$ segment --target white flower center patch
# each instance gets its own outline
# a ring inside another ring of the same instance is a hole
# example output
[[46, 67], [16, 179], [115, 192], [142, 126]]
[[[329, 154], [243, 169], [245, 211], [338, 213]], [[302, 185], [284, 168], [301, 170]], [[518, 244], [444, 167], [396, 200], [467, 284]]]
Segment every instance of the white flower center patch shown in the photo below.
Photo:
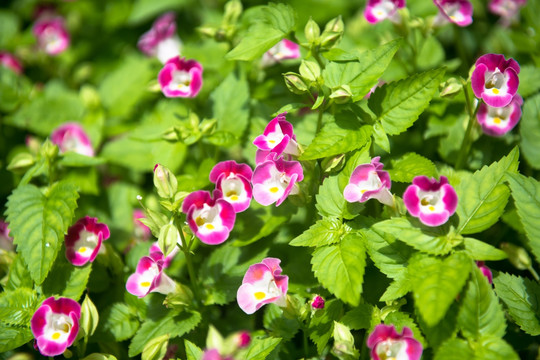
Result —
[[384, 341], [379, 342], [376, 347], [376, 352], [380, 359], [381, 360], [405, 360], [409, 358], [406, 352], [407, 344], [403, 341], [398, 341], [389, 339]]
[[485, 72], [485, 87], [486, 91], [494, 95], [499, 95], [501, 92], [506, 93], [507, 89], [507, 76], [501, 72], [497, 67], [494, 72]]
[[278, 288], [272, 275], [270, 272], [266, 272], [261, 280], [258, 281], [253, 284], [253, 296], [257, 301], [261, 301], [266, 299], [278, 297], [282, 295], [282, 291]]
[[382, 183], [376, 171], [371, 171], [369, 174], [367, 179], [358, 183], [358, 188], [361, 194], [363, 194], [368, 191], [371, 191], [379, 189], [382, 185]]
[[221, 185], [225, 200], [229, 202], [236, 202], [245, 200], [246, 196], [243, 182], [237, 178], [234, 174], [230, 174], [228, 178], [222, 181]]
[[189, 86], [191, 82], [191, 75], [189, 72], [182, 70], [177, 70], [179, 71], [174, 71], [172, 75], [172, 79], [170, 85], [171, 88], [179, 90], [184, 90], [189, 87]]
[[441, 192], [427, 192], [419, 191], [418, 195], [420, 199], [420, 210], [424, 213], [437, 213], [442, 212], [445, 208], [441, 196]]
[[96, 247], [98, 243], [98, 237], [95, 233], [86, 231], [87, 230], [82, 230], [79, 234], [79, 238], [75, 244], [75, 251], [85, 257], [89, 257], [92, 253]]
[[391, 15], [396, 9], [396, 7], [392, 1], [383, 1], [373, 7], [373, 14], [378, 20], [384, 19]]
[[64, 314], [53, 313], [52, 311], [48, 313], [46, 319], [47, 323], [44, 331], [48, 339], [53, 340], [59, 342], [66, 342], [70, 332], [73, 324], [70, 318]]
[[209, 233], [215, 230], [223, 227], [219, 212], [217, 206], [210, 207], [208, 204], [204, 204], [202, 209], [196, 210], [194, 211], [193, 216], [198, 227], [198, 230], [202, 233]]
[[512, 112], [512, 106], [507, 106], [505, 107], [496, 108], [494, 107], [488, 107], [488, 112], [486, 118], [486, 125], [504, 128], [506, 127]]

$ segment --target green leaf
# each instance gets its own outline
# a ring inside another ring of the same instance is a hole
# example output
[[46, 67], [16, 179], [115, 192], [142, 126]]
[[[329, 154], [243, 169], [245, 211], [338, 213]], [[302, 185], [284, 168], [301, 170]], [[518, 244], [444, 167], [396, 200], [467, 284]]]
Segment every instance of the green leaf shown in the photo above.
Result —
[[234, 135], [240, 139], [247, 126], [249, 114], [249, 87], [248, 82], [244, 79], [238, 79], [232, 71], [215, 90], [211, 93], [210, 98], [213, 102], [213, 115], [217, 122], [217, 129], [226, 131]]
[[70, 151], [61, 155], [60, 159], [58, 163], [61, 165], [69, 167], [88, 167], [100, 165], [106, 162], [103, 158], [87, 156]]
[[[27, 97], [31, 89], [30, 85], [27, 79], [17, 74], [13, 71], [3, 66], [0, 69], [0, 110], [8, 113], [14, 111]], [[0, 27], [2, 22], [0, 18]], [[0, 38], [2, 32], [0, 29]]]
[[175, 316], [174, 314], [170, 313], [165, 317], [158, 320], [149, 319], [143, 323], [133, 338], [129, 347], [128, 355], [131, 357], [135, 356], [141, 353], [146, 343], [156, 337], [169, 334], [171, 339], [181, 336], [193, 330], [199, 323], [201, 319], [200, 313], [193, 311], [189, 312], [184, 312]]
[[348, 326], [351, 330], [370, 329], [372, 326], [372, 321], [376, 308], [369, 304], [359, 304], [357, 307], [347, 312], [340, 320], [344, 325]]
[[5, 48], [7, 49], [9, 44], [15, 37], [19, 30], [20, 26], [20, 21], [18, 15], [13, 11], [2, 10], [0, 12], [0, 47], [4, 49]]
[[392, 135], [396, 135], [401, 133], [411, 126], [428, 105], [432, 98], [436, 93], [445, 71], [444, 69], [437, 69], [414, 75], [402, 80], [385, 85], [376, 91], [370, 98], [368, 104], [369, 106], [377, 116], [377, 120], [381, 122], [383, 127], [387, 134]]
[[251, 343], [249, 347], [245, 356], [245, 360], [265, 360], [267, 357], [281, 341], [281, 338], [275, 338], [269, 337], [267, 338], [254, 338]]
[[348, 85], [353, 95], [353, 101], [357, 101], [363, 98], [378, 81], [390, 63], [394, 55], [400, 46], [402, 39], [396, 39], [385, 44], [375, 49], [367, 51], [358, 55], [356, 61], [338, 62], [330, 62], [323, 72], [323, 77], [325, 85], [333, 89], [337, 88], [343, 85]]
[[474, 354], [472, 349], [471, 349], [466, 341], [462, 339], [452, 338], [444, 343], [438, 350], [435, 355], [434, 360], [455, 360], [474, 359]]
[[408, 273], [404, 271], [404, 273], [397, 276], [392, 283], [388, 286], [383, 294], [379, 300], [379, 301], [384, 302], [396, 300], [404, 296], [412, 290], [411, 287], [410, 281], [408, 277]]
[[443, 319], [437, 324], [433, 326], [429, 326], [423, 321], [421, 317], [418, 317], [419, 324], [422, 330], [423, 334], [425, 334], [428, 344], [436, 350], [446, 341], [456, 336], [458, 331], [457, 320], [459, 305], [456, 301], [450, 307]]
[[269, 331], [269, 335], [276, 337], [279, 337], [285, 340], [289, 340], [293, 338], [296, 334], [300, 328], [301, 324], [297, 319], [291, 319], [284, 316], [284, 312], [282, 308], [274, 304], [269, 304], [265, 307], [263, 319], [263, 324], [265, 328]]
[[415, 153], [407, 153], [400, 158], [392, 161], [392, 169], [388, 170], [392, 181], [411, 183], [414, 177], [422, 175], [429, 177], [438, 177], [438, 173], [436, 168], [432, 161], [422, 156]]
[[110, 116], [126, 116], [136, 109], [136, 104], [145, 96], [149, 93], [147, 89], [149, 81], [155, 78], [156, 74], [152, 69], [150, 59], [145, 58], [140, 55], [131, 55], [123, 57], [116, 68], [109, 72], [100, 84], [98, 91], [102, 102], [104, 106], [108, 111]]
[[522, 223], [529, 242], [528, 243], [536, 259], [540, 262], [540, 182], [532, 178], [524, 176], [520, 174], [507, 173], [507, 178], [514, 200], [518, 215]]
[[187, 1], [179, 0], [162, 0], [158, 1], [148, 0], [138, 0], [134, 2], [128, 20], [128, 24], [139, 24], [145, 21], [147, 21], [163, 13], [168, 10], [176, 10], [180, 9], [184, 5], [186, 5]]
[[324, 312], [319, 316], [312, 317], [312, 318], [309, 324], [309, 337], [316, 344], [318, 353], [322, 353], [333, 333], [334, 327], [334, 322], [341, 318], [343, 314], [343, 305], [338, 299], [333, 299], [326, 302]]
[[381, 231], [377, 231], [372, 227], [369, 231], [363, 231], [367, 241], [365, 242], [370, 258], [378, 269], [387, 276], [393, 279], [401, 279], [408, 273], [407, 265], [410, 257], [413, 252], [412, 248], [402, 242], [398, 241], [393, 237]]
[[342, 113], [336, 116], [336, 121], [328, 123], [324, 126], [311, 143], [300, 156], [300, 160], [313, 160], [349, 152], [363, 147], [369, 140], [371, 133], [371, 127], [366, 125], [362, 126], [351, 113]]
[[374, 224], [373, 229], [377, 231], [389, 234], [411, 246], [419, 250], [430, 254], [443, 255], [451, 251], [454, 245], [450, 234], [446, 234], [445, 227], [431, 227], [423, 226], [418, 222], [416, 226], [411, 223], [407, 218], [393, 218]]
[[513, 172], [517, 171], [519, 154], [517, 148], [514, 148], [509, 155], [503, 157], [500, 161], [492, 163], [489, 167], [485, 166], [480, 170], [475, 172], [472, 176], [464, 178], [460, 184], [455, 188], [459, 199], [457, 211], [460, 223], [457, 233], [466, 234], [470, 234], [480, 232], [487, 229], [497, 222], [503, 212], [509, 196], [509, 191], [503, 180], [506, 171]]
[[201, 349], [193, 343], [186, 339], [184, 339], [185, 349], [187, 360], [200, 360], [202, 357], [203, 353], [202, 349]]
[[324, 218], [319, 220], [307, 230], [303, 233], [292, 240], [288, 245], [295, 246], [309, 246], [316, 247], [333, 244], [339, 242], [344, 232], [344, 224], [339, 219], [333, 218]]
[[380, 123], [376, 123], [373, 127], [373, 139], [375, 143], [385, 151], [385, 152], [390, 153], [390, 143], [387, 135], [384, 129]]
[[34, 338], [30, 328], [22, 327], [17, 327], [5, 325], [0, 322], [0, 352], [5, 352], [9, 350], [15, 349], [20, 346], [25, 344]]
[[540, 123], [538, 119], [540, 116], [540, 94], [538, 94], [526, 100], [524, 105], [523, 114], [520, 123], [520, 138], [521, 136], [520, 147], [521, 151], [530, 166], [535, 169], [540, 169]]
[[27, 288], [21, 288], [13, 291], [6, 291], [0, 294], [0, 324], [7, 326], [17, 326], [30, 327], [30, 321], [35, 311], [38, 304], [37, 301], [37, 295], [35, 291]]
[[59, 295], [79, 301], [79, 300], [87, 286], [88, 281], [93, 266], [89, 263], [83, 266], [74, 266], [68, 261], [63, 253], [57, 258], [49, 274], [43, 283], [43, 293], [48, 296]]
[[101, 317], [95, 337], [103, 341], [123, 341], [132, 337], [139, 328], [139, 321], [137, 316], [137, 312], [135, 308], [124, 303], [117, 302], [106, 308]]
[[416, 306], [421, 314], [423, 319], [428, 326], [434, 326], [444, 317], [448, 309], [462, 288], [466, 281], [471, 267], [471, 261], [469, 257], [462, 252], [456, 252], [443, 260], [438, 258], [425, 256], [416, 258], [409, 266], [409, 272]]
[[426, 70], [435, 68], [441, 65], [441, 64], [445, 59], [445, 55], [444, 48], [435, 36], [430, 36], [425, 39], [416, 58], [418, 68], [422, 70]]
[[511, 346], [502, 339], [497, 337], [487, 337], [480, 340], [474, 347], [474, 360], [520, 360], [518, 355]]
[[9, 275], [7, 284], [4, 290], [13, 290], [24, 287], [29, 288], [33, 288], [33, 282], [25, 263], [21, 255], [17, 253], [17, 255], [13, 261], [9, 271]]
[[505, 315], [492, 288], [487, 279], [477, 267], [474, 267], [469, 282], [467, 289], [465, 292], [458, 317], [458, 323], [464, 336], [468, 338], [478, 339], [484, 336], [489, 336], [502, 337], [505, 333], [506, 326]]
[[466, 251], [472, 259], [477, 260], [481, 260], [485, 261], [490, 260], [492, 261], [497, 260], [502, 260], [508, 258], [505, 252], [486, 243], [472, 238], [464, 238], [463, 241]]
[[537, 66], [530, 64], [532, 65], [524, 65], [520, 67], [520, 72], [519, 77], [526, 80], [519, 83], [518, 93], [523, 97], [526, 98], [534, 94], [540, 90], [540, 70]]
[[258, 16], [254, 16], [253, 24], [249, 29], [238, 45], [226, 54], [225, 58], [231, 60], [243, 60], [248, 61], [260, 58], [264, 53], [294, 30], [295, 24], [295, 12], [290, 6], [283, 4], [277, 4], [271, 3], [268, 5], [260, 7]]
[[424, 347], [426, 346], [426, 341], [423, 336], [418, 326], [414, 321], [408, 314], [398, 311], [394, 311], [387, 315], [383, 322], [387, 325], [394, 325], [399, 334], [405, 326], [409, 328], [413, 331], [414, 338], [420, 342], [421, 342]]
[[336, 297], [352, 305], [358, 305], [362, 291], [363, 276], [365, 269], [365, 253], [363, 236], [356, 234], [347, 234], [339, 244], [320, 247], [315, 250], [311, 261], [314, 274], [319, 280], [323, 286], [336, 295]]
[[43, 282], [52, 266], [63, 241], [65, 233], [70, 225], [77, 203], [78, 195], [76, 189], [73, 185], [59, 182], [53, 185], [46, 196], [38, 188], [32, 185], [26, 185], [15, 189], [9, 197], [6, 212], [11, 232], [18, 250], [24, 259], [33, 280], [39, 285]]
[[540, 286], [535, 282], [528, 279], [504, 273], [499, 273], [499, 275], [493, 279], [495, 290], [498, 296], [505, 304], [508, 312], [512, 318], [520, 327], [525, 332], [533, 336], [540, 335]]
[[316, 208], [323, 217], [337, 217], [339, 218], [344, 217], [351, 220], [355, 215], [350, 214], [347, 210], [349, 205], [343, 196], [343, 193], [338, 184], [338, 176], [330, 176], [324, 180], [323, 184], [319, 187], [319, 192], [316, 196]]

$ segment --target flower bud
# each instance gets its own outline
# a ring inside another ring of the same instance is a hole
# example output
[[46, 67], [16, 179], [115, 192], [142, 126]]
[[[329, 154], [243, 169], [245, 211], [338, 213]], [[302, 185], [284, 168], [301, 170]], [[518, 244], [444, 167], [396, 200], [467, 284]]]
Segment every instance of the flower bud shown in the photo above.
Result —
[[462, 87], [462, 84], [455, 78], [450, 78], [445, 82], [441, 84], [440, 85], [440, 96], [443, 97], [452, 97], [454, 96], [461, 91]]
[[170, 335], [166, 334], [161, 336], [154, 338], [147, 343], [144, 347], [142, 354], [142, 360], [161, 360], [165, 355], [167, 351], [167, 347]]
[[319, 43], [320, 29], [317, 23], [311, 18], [310, 19], [307, 23], [304, 30], [306, 38], [310, 44]]
[[237, 342], [238, 348], [245, 348], [249, 346], [251, 341], [251, 337], [248, 331], [241, 331], [241, 332], [237, 334]]
[[316, 295], [311, 302], [311, 305], [312, 309], [324, 309], [325, 305], [325, 301], [321, 296], [317, 295]]
[[195, 29], [202, 35], [209, 38], [214, 38], [216, 35], [218, 31], [219, 30], [215, 27], [209, 26], [202, 26]]
[[163, 252], [164, 256], [168, 256], [175, 248], [179, 237], [179, 232], [175, 225], [169, 223], [162, 227], [160, 231], [158, 242], [159, 247]]
[[167, 308], [173, 308], [171, 309], [182, 308], [191, 305], [193, 302], [193, 293], [189, 287], [176, 282], [176, 286], [173, 292], [169, 293], [165, 299], [163, 303]]
[[329, 97], [334, 100], [337, 104], [343, 104], [349, 101], [352, 97], [353, 96], [351, 91], [349, 85], [341, 85], [341, 86], [335, 89]]
[[317, 62], [309, 60], [302, 60], [300, 67], [299, 66], [300, 75], [304, 78], [313, 82], [316, 82], [318, 78], [319, 78], [321, 74], [321, 70], [320, 67]]
[[325, 32], [330, 32], [339, 33], [343, 34], [344, 30], [344, 23], [340, 14], [339, 16], [331, 20], [325, 25], [325, 30], [324, 28], [323, 34], [323, 36]]
[[80, 90], [79, 92], [79, 96], [87, 108], [96, 109], [94, 108], [99, 108], [100, 104], [100, 97], [97, 91], [93, 86], [87, 85], [83, 85]]
[[7, 167], [7, 170], [14, 171], [20, 170], [24, 170], [26, 169], [35, 163], [35, 161], [34, 156], [28, 153], [24, 152], [16, 154]]
[[158, 193], [160, 197], [169, 199], [173, 198], [177, 191], [177, 181], [176, 177], [172, 174], [168, 168], [160, 164], [156, 164], [154, 168], [154, 184], [157, 189]]
[[40, 149], [41, 155], [46, 158], [50, 161], [57, 157], [57, 156], [59, 152], [59, 148], [48, 139], [47, 139], [43, 144], [41, 148]]
[[302, 94], [308, 91], [308, 86], [300, 75], [292, 72], [288, 72], [288, 73], [283, 74], [286, 86], [292, 92], [296, 94]]
[[341, 323], [334, 321], [334, 330], [333, 334], [334, 338], [334, 346], [332, 350], [333, 354], [340, 358], [347, 358], [350, 356], [357, 358], [359, 354], [358, 353], [354, 346], [354, 338], [349, 328]]
[[79, 321], [80, 327], [84, 332], [85, 336], [91, 336], [95, 331], [98, 325], [99, 319], [99, 314], [96, 307], [87, 295], [86, 295], [84, 300], [81, 306], [81, 317]]
[[236, 24], [243, 10], [242, 3], [238, 0], [229, 0], [225, 5], [224, 12], [223, 25], [225, 26], [229, 25]]
[[525, 270], [531, 268], [532, 262], [530, 257], [524, 248], [515, 245], [510, 243], [502, 243], [501, 248], [508, 256], [509, 261], [511, 262], [513, 266], [520, 270]]

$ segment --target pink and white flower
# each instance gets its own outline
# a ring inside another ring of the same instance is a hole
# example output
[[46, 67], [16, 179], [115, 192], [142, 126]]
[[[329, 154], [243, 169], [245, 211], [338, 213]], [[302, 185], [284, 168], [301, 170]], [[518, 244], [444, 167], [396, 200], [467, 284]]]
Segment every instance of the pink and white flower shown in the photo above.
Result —
[[14, 72], [19, 75], [22, 73], [23, 69], [21, 64], [17, 58], [15, 56], [8, 52], [4, 51], [0, 51], [0, 65], [7, 68], [11, 69]]
[[397, 10], [405, 7], [405, 0], [368, 0], [366, 7], [364, 11], [364, 16], [368, 22], [373, 24], [381, 21], [387, 19], [391, 20], [393, 22], [400, 22], [400, 17]]
[[296, 141], [296, 137], [294, 133], [292, 124], [286, 121], [286, 112], [280, 114], [269, 122], [262, 135], [257, 136], [253, 142], [256, 147], [264, 152], [273, 153], [280, 155], [284, 153], [297, 156], [300, 153], [298, 144]]
[[187, 214], [187, 221], [194, 234], [204, 243], [211, 245], [216, 245], [224, 242], [228, 237], [230, 232], [234, 226], [236, 218], [236, 214], [232, 205], [223, 198], [221, 191], [215, 189], [213, 193], [214, 198], [213, 200], [209, 192], [200, 190], [190, 193], [184, 200], [182, 206], [182, 211]]
[[76, 338], [79, 331], [79, 321], [81, 314], [81, 306], [74, 300], [67, 298], [61, 297], [56, 300], [52, 297], [48, 297], [41, 305], [33, 315], [31, 321], [31, 331], [36, 340], [37, 347], [42, 355], [50, 357], [60, 355], [70, 346], [72, 345]]
[[154, 256], [157, 260], [150, 256], [144, 256], [139, 261], [135, 273], [129, 276], [126, 285], [127, 291], [132, 294], [141, 298], [146, 296], [149, 292], [158, 292], [163, 294], [167, 294], [175, 290], [176, 285], [172, 279], [163, 272], [164, 266], [163, 254], [161, 252], [161, 258], [157, 257], [154, 252]]
[[287, 39], [283, 39], [266, 52], [263, 56], [262, 61], [262, 67], [270, 66], [283, 60], [292, 59], [296, 59], [300, 57], [299, 45]]
[[502, 107], [508, 105], [517, 92], [519, 84], [519, 80], [518, 75], [520, 71], [519, 64], [512, 58], [506, 60], [504, 55], [496, 54], [485, 54], [476, 61], [474, 70], [471, 76], [471, 85], [475, 96], [484, 100], [485, 103], [493, 107]]
[[485, 277], [488, 279], [489, 284], [492, 284], [493, 282], [493, 277], [490, 268], [485, 265], [484, 261], [476, 261], [476, 264], [477, 266]]
[[196, 97], [202, 86], [202, 78], [203, 68], [201, 64], [194, 60], [187, 60], [178, 56], [169, 59], [160, 71], [158, 75], [158, 81], [161, 87], [163, 94], [167, 97]]
[[166, 63], [170, 59], [174, 57], [179, 57], [182, 43], [176, 32], [175, 14], [172, 12], [167, 12], [161, 16], [153, 23], [152, 28], [141, 36], [137, 44], [138, 48], [145, 54], [152, 57], [157, 57], [162, 63]]
[[64, 19], [49, 12], [46, 12], [37, 19], [32, 29], [34, 35], [37, 39], [38, 46], [48, 54], [51, 55], [56, 55], [66, 50], [70, 43], [70, 37], [65, 26]]
[[420, 360], [423, 351], [423, 348], [420, 342], [414, 338], [412, 330], [404, 325], [401, 334], [397, 333], [394, 325], [390, 325], [378, 324], [369, 336], [367, 340], [367, 345], [371, 351], [371, 359], [376, 360], [394, 359], [397, 360]]
[[108, 239], [110, 235], [107, 225], [97, 222], [97, 218], [86, 216], [80, 219], [68, 229], [68, 233], [65, 237], [66, 257], [74, 266], [82, 266], [89, 262], [93, 262], [99, 252], [102, 242]]
[[257, 165], [252, 177], [253, 191], [253, 196], [257, 202], [262, 205], [267, 206], [275, 202], [277, 207], [290, 195], [299, 194], [299, 188], [296, 183], [302, 181], [304, 176], [302, 167], [300, 163], [296, 161], [286, 161], [282, 158], [274, 154], [270, 154], [265, 161]]
[[448, 179], [443, 175], [438, 182], [435, 178], [429, 178], [425, 176], [418, 176], [413, 179], [413, 184], [406, 189], [403, 196], [403, 200], [407, 209], [412, 216], [418, 217], [423, 224], [430, 226], [438, 226], [446, 223], [449, 218], [456, 210], [458, 202], [458, 197], [453, 187], [448, 183]]
[[88, 156], [94, 156], [94, 151], [92, 147], [91, 142], [87, 134], [79, 124], [74, 122], [69, 122], [60, 126], [53, 131], [51, 135], [51, 140], [54, 144], [58, 145], [61, 153], [65, 153], [71, 151]]
[[504, 135], [510, 131], [516, 126], [520, 119], [522, 114], [521, 109], [521, 105], [524, 103], [522, 97], [518, 94], [516, 94], [508, 105], [501, 107], [493, 107], [483, 103], [480, 104], [477, 114], [477, 119], [482, 128], [483, 132], [487, 134], [487, 135], [499, 137]]
[[488, 6], [489, 10], [493, 13], [500, 16], [502, 20], [502, 24], [505, 26], [509, 26], [510, 24], [519, 20], [519, 14], [520, 8], [526, 4], [527, 0], [491, 0]]
[[252, 314], [262, 306], [269, 303], [274, 303], [279, 306], [286, 306], [286, 295], [288, 288], [288, 276], [281, 275], [282, 270], [279, 265], [282, 260], [275, 258], [265, 258], [262, 262], [250, 266], [243, 279], [242, 284], [237, 292], [237, 302], [241, 309], [248, 314]]
[[151, 236], [151, 232], [150, 228], [149, 228], [138, 219], [144, 219], [145, 217], [144, 211], [140, 209], [135, 209], [134, 208], [133, 213], [134, 233], [135, 237], [144, 241], [147, 241]]
[[469, 0], [434, 0], [435, 5], [439, 8], [439, 12], [434, 22], [440, 24], [447, 22], [451, 22], [457, 25], [462, 27], [470, 25], [472, 22], [473, 6]]
[[175, 255], [179, 252], [179, 248], [175, 246], [175, 247], [170, 254], [165, 257], [163, 252], [159, 246], [158, 242], [154, 242], [151, 246], [149, 250], [149, 256], [155, 261], [162, 261], [162, 267], [164, 268], [168, 268]]
[[349, 183], [344, 190], [344, 198], [349, 202], [365, 202], [373, 197], [382, 203], [390, 206], [394, 206], [394, 200], [392, 194], [390, 193], [391, 181], [388, 172], [381, 169], [385, 166], [379, 162], [380, 157], [376, 157], [371, 160], [371, 163], [358, 165], [351, 175]]
[[216, 184], [216, 189], [220, 190], [224, 200], [230, 203], [233, 207], [235, 212], [241, 212], [247, 209], [250, 204], [252, 196], [252, 189], [250, 180], [252, 177], [253, 172], [250, 166], [246, 164], [239, 164], [232, 160], [221, 162], [215, 165], [211, 171], [209, 177], [211, 182]]

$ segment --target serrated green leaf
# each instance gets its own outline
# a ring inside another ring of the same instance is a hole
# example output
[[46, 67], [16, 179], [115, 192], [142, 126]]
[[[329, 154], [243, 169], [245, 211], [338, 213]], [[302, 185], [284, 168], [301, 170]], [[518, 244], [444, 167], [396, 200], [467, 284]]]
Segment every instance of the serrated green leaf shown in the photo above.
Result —
[[540, 123], [538, 119], [540, 116], [540, 94], [538, 94], [526, 100], [524, 105], [523, 114], [520, 123], [520, 135], [521, 139], [520, 146], [521, 151], [530, 166], [535, 169], [540, 169]]
[[372, 228], [378, 232], [381, 232], [389, 234], [411, 246], [419, 250], [430, 254], [441, 255], [449, 253], [453, 247], [453, 243], [445, 232], [443, 227], [438, 227], [428, 228], [427, 226], [423, 226], [419, 223], [415, 227], [407, 218], [393, 218], [375, 224]]
[[28, 342], [34, 338], [30, 328], [22, 327], [14, 327], [6, 325], [0, 323], [0, 353], [6, 352], [6, 351], [14, 349]]
[[474, 347], [474, 355], [473, 359], [478, 360], [520, 360], [518, 355], [511, 346], [502, 339], [497, 337], [487, 337], [480, 340]]
[[363, 231], [367, 241], [365, 242], [370, 258], [378, 269], [387, 276], [393, 279], [403, 278], [408, 271], [407, 268], [408, 261], [413, 251], [410, 247], [402, 242], [398, 241], [393, 237], [381, 231], [377, 231], [372, 227], [369, 231]]
[[492, 164], [489, 167], [485, 166], [480, 170], [475, 172], [472, 176], [464, 178], [460, 184], [455, 188], [459, 199], [458, 204], [457, 213], [460, 221], [458, 229], [458, 233], [465, 234], [470, 234], [479, 232], [487, 229], [497, 222], [503, 212], [509, 196], [509, 191], [507, 187], [503, 182], [504, 176], [506, 171], [513, 172], [517, 171], [519, 154], [516, 147], [510, 153], [499, 161]]
[[240, 139], [248, 124], [249, 110], [249, 89], [248, 82], [244, 79], [238, 79], [234, 73], [230, 73], [216, 89], [211, 93], [210, 98], [213, 102], [213, 115], [217, 122], [217, 129], [227, 132]]
[[123, 341], [132, 337], [139, 328], [139, 321], [137, 317], [137, 311], [132, 307], [124, 303], [117, 302], [106, 308], [101, 317], [96, 334], [96, 338], [106, 341], [114, 340], [115, 341]]
[[269, 5], [260, 7], [259, 11], [259, 16], [254, 17], [254, 22], [238, 45], [226, 54], [225, 58], [231, 60], [241, 60], [248, 61], [260, 58], [264, 53], [281, 40], [287, 36], [287, 34], [293, 30], [295, 25], [295, 14], [293, 9], [289, 5], [269, 3]]
[[311, 246], [316, 247], [330, 245], [339, 242], [343, 233], [343, 224], [339, 219], [333, 218], [324, 218], [319, 220], [307, 230], [303, 233], [292, 240], [288, 245], [295, 246]]
[[338, 184], [338, 176], [332, 176], [325, 179], [323, 183], [319, 188], [319, 192], [316, 196], [316, 208], [323, 217], [337, 217], [339, 218], [344, 217], [351, 220], [354, 216], [347, 211], [348, 205]]
[[31, 288], [33, 287], [33, 282], [22, 256], [18, 254], [13, 261], [10, 268], [8, 280], [5, 290], [14, 290], [22, 287]]
[[387, 325], [394, 325], [400, 334], [405, 326], [409, 328], [413, 331], [414, 338], [420, 342], [421, 342], [424, 347], [426, 346], [426, 341], [423, 336], [418, 326], [414, 321], [408, 314], [398, 311], [394, 311], [387, 315], [383, 322]]
[[390, 153], [390, 143], [387, 135], [384, 129], [380, 123], [376, 123], [373, 127], [373, 137], [375, 144], [376, 144], [384, 150], [385, 152]]
[[532, 178], [524, 176], [520, 174], [507, 173], [507, 178], [518, 214], [528, 239], [528, 243], [536, 259], [540, 262], [540, 182]]
[[390, 63], [401, 43], [401, 39], [396, 39], [385, 44], [375, 49], [367, 51], [359, 55], [354, 61], [340, 62], [330, 62], [323, 71], [323, 77], [325, 85], [333, 89], [337, 88], [343, 85], [348, 85], [353, 95], [353, 102], [362, 99], [378, 81]]
[[409, 272], [415, 303], [423, 319], [428, 326], [434, 326], [444, 317], [448, 309], [462, 288], [466, 281], [471, 267], [471, 259], [462, 252], [456, 252], [443, 260], [438, 258], [430, 257], [426, 256], [417, 258], [409, 265]]
[[327, 123], [316, 136], [311, 143], [300, 156], [300, 160], [313, 160], [345, 153], [362, 148], [370, 139], [372, 126], [362, 125], [351, 112], [337, 114], [334, 122]]
[[396, 135], [401, 133], [411, 126], [428, 105], [432, 98], [436, 93], [445, 71], [444, 69], [437, 69], [414, 75], [405, 79], [385, 85], [376, 91], [370, 98], [368, 103], [370, 107], [377, 116], [387, 134], [392, 135]]
[[38, 188], [32, 185], [26, 185], [15, 189], [8, 199], [8, 208], [6, 212], [11, 232], [18, 250], [24, 259], [33, 280], [39, 285], [44, 281], [52, 266], [63, 241], [77, 205], [78, 194], [74, 185], [67, 183], [56, 183], [45, 196]]
[[312, 318], [309, 324], [309, 338], [316, 344], [318, 353], [322, 353], [333, 333], [334, 327], [334, 322], [342, 317], [343, 313], [343, 304], [337, 298], [326, 302], [324, 311], [320, 316], [316, 316]]
[[499, 273], [499, 275], [493, 279], [495, 290], [498, 296], [505, 304], [508, 312], [512, 318], [520, 327], [525, 332], [533, 336], [540, 335], [540, 286], [536, 283], [528, 279], [504, 273]]
[[368, 304], [359, 304], [359, 306], [347, 312], [340, 320], [340, 321], [352, 330], [369, 329], [372, 327], [372, 321], [374, 314], [375, 309], [372, 305]]
[[91, 264], [89, 263], [84, 266], [74, 266], [66, 260], [64, 254], [60, 254], [57, 258], [49, 274], [42, 285], [44, 294], [48, 296], [59, 295], [79, 301], [79, 300], [87, 286], [88, 281], [92, 268]]
[[477, 339], [484, 336], [490, 336], [501, 337], [505, 334], [506, 324], [503, 310], [487, 279], [477, 267], [474, 267], [469, 282], [467, 289], [465, 292], [458, 317], [458, 323], [463, 333], [466, 338]]
[[269, 337], [267, 338], [257, 338], [253, 339], [249, 347], [245, 356], [245, 360], [265, 360], [266, 358], [282, 340], [281, 338], [275, 338]]
[[184, 339], [185, 349], [187, 360], [200, 360], [202, 357], [203, 353], [202, 349], [198, 347], [198, 346], [186, 339]]
[[412, 290], [410, 282], [408, 278], [408, 273], [404, 272], [395, 278], [389, 285], [379, 300], [379, 301], [384, 302], [396, 300], [404, 296]]
[[540, 90], [540, 69], [536, 66], [531, 64], [520, 66], [520, 73], [519, 75], [521, 79], [527, 79], [519, 83], [518, 93], [525, 98], [532, 95]]
[[150, 319], [144, 322], [132, 339], [129, 349], [128, 355], [131, 357], [135, 356], [141, 353], [146, 343], [156, 337], [168, 334], [171, 339], [181, 336], [195, 328], [201, 320], [201, 314], [192, 310], [191, 312], [184, 312], [178, 315], [170, 314], [158, 320], [154, 320]]
[[347, 234], [339, 244], [318, 248], [314, 251], [311, 263], [314, 274], [318, 278], [322, 285], [332, 292], [340, 299], [352, 305], [358, 305], [362, 291], [363, 276], [365, 269], [365, 253], [363, 236], [358, 234]]
[[411, 183], [415, 176], [424, 175], [428, 177], [438, 177], [438, 173], [436, 168], [432, 161], [422, 156], [415, 153], [407, 153], [400, 158], [392, 161], [392, 169], [388, 170], [392, 181]]
[[422, 317], [418, 317], [419, 324], [430, 346], [436, 350], [446, 341], [456, 336], [458, 331], [457, 320], [459, 305], [456, 301], [450, 307], [443, 319], [437, 324], [433, 326], [428, 326], [422, 319]]
[[492, 261], [497, 260], [502, 260], [508, 258], [505, 252], [486, 243], [472, 238], [464, 238], [463, 243], [466, 251], [472, 259], [477, 260], [481, 260], [485, 261], [490, 260]]
[[37, 307], [37, 295], [35, 291], [27, 288], [21, 288], [13, 291], [6, 291], [0, 294], [0, 323], [7, 326], [17, 326], [30, 327], [30, 321]]
[[461, 339], [454, 338], [445, 342], [438, 350], [434, 357], [434, 360], [454, 360], [473, 359], [474, 355], [473, 351], [465, 340]]

